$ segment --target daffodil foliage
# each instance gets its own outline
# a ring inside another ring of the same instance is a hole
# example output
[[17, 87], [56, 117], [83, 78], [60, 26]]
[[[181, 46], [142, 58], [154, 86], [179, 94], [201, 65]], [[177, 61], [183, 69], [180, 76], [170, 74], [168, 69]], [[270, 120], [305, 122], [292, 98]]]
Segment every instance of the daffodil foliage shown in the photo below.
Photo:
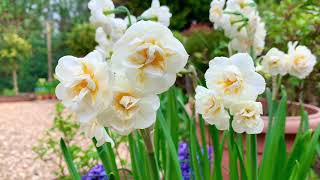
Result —
[[[131, 15], [130, 10], [123, 6], [116, 7], [111, 0], [91, 0], [88, 5], [91, 13], [90, 21], [96, 28], [96, 40], [98, 45], [94, 50], [84, 57], [65, 56], [59, 59], [55, 74], [60, 83], [56, 89], [56, 94], [66, 107], [74, 112], [81, 129], [88, 138], [92, 138], [108, 176], [113, 179], [123, 179], [131, 176], [135, 179], [221, 179], [226, 178], [235, 179], [305, 179], [318, 147], [320, 127], [314, 131], [308, 130], [307, 115], [301, 104], [301, 127], [297, 134], [296, 141], [291, 150], [286, 150], [284, 133], [287, 109], [287, 97], [285, 89], [281, 89], [280, 100], [272, 96], [269, 90], [265, 93], [266, 85], [264, 77], [257, 72], [256, 57], [263, 51], [266, 32], [253, 0], [215, 0], [211, 3], [210, 20], [215, 23], [215, 28], [223, 28], [231, 39], [230, 48], [239, 52], [234, 54], [230, 51], [230, 57], [216, 57], [209, 62], [209, 67], [205, 74], [205, 83], [194, 87], [195, 93], [186, 96], [181, 89], [174, 86], [178, 75], [188, 74], [188, 70], [184, 68], [188, 62], [189, 56], [181, 42], [175, 38], [169, 28], [171, 14], [169, 8], [160, 4], [158, 0], [153, 0], [151, 7], [138, 17]], [[271, 73], [283, 73], [281, 68], [288, 68], [288, 72], [294, 75], [303, 77], [312, 71], [314, 58], [308, 48], [290, 42], [288, 59], [290, 66], [284, 64], [281, 59], [287, 55], [274, 48], [264, 57], [263, 69]], [[117, 165], [113, 137], [114, 132], [127, 137], [131, 160], [130, 175], [123, 175]], [[190, 171], [181, 171], [182, 167], [178, 154], [178, 143], [181, 138], [190, 142]], [[61, 139], [61, 146], [70, 172], [75, 179], [80, 178], [66, 144]], [[257, 155], [257, 134], [262, 133], [265, 128], [267, 132], [263, 155], [259, 165]], [[269, 122], [267, 130], [262, 118], [263, 110], [262, 103], [256, 99], [264, 94], [267, 99]], [[206, 146], [206, 142], [213, 142], [214, 159], [211, 163], [210, 152]], [[119, 13], [126, 15], [124, 19], [117, 17]], [[223, 164], [225, 155], [229, 160], [227, 164]], [[226, 144], [229, 152], [223, 152]], [[228, 173], [224, 173], [224, 168], [228, 168]], [[242, 142], [245, 135], [246, 143]], [[300, 149], [305, 147], [306, 151]]]

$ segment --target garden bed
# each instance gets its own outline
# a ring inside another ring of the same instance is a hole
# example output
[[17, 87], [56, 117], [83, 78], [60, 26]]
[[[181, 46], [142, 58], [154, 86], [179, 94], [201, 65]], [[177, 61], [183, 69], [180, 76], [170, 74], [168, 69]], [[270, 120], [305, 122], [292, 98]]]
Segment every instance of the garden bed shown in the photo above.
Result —
[[15, 96], [0, 96], [0, 103], [11, 102], [16, 102], [27, 101], [31, 101], [36, 100], [36, 98], [35, 94], [31, 93], [22, 93], [24, 94], [20, 94]]

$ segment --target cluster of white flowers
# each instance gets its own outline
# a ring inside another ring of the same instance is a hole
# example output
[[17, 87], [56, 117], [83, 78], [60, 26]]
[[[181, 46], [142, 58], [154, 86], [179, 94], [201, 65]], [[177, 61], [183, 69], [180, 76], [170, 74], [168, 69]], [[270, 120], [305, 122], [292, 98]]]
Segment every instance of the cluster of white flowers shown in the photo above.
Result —
[[261, 70], [264, 72], [269, 74], [273, 76], [278, 75], [284, 75], [288, 73], [301, 79], [303, 79], [311, 73], [316, 62], [316, 58], [306, 46], [298, 45], [298, 42], [288, 42], [288, 50], [287, 55], [283, 52], [276, 48], [270, 49], [264, 57], [263, 55], [263, 59], [261, 63]]
[[266, 35], [265, 24], [263, 23], [255, 6], [256, 6], [253, 0], [228, 0], [227, 2], [224, 0], [213, 0], [211, 3], [210, 13], [209, 20], [213, 23], [215, 28], [222, 28], [224, 31], [226, 36], [231, 39], [230, 45], [231, 49], [233, 49], [239, 52], [249, 52], [252, 47], [256, 55], [260, 55], [263, 50], [265, 45], [265, 39]]
[[[110, 59], [113, 52], [112, 51], [114, 43], [119, 40], [127, 29], [130, 23], [133, 24], [137, 22], [137, 18], [132, 15], [125, 17], [124, 19], [115, 17], [115, 14], [111, 12], [119, 10], [113, 4], [112, 0], [92, 0], [88, 3], [88, 7], [91, 11], [90, 22], [97, 27], [96, 31], [96, 35], [95, 39], [98, 45], [95, 49], [99, 51], [108, 59]], [[143, 19], [156, 21], [168, 27], [170, 23], [171, 14], [167, 6], [160, 6], [159, 0], [153, 0], [150, 8], [143, 13], [140, 17], [140, 19]]]
[[219, 130], [225, 130], [229, 129], [230, 115], [233, 115], [232, 127], [236, 132], [241, 133], [245, 132], [249, 134], [256, 134], [262, 132], [264, 124], [260, 116], [263, 112], [261, 103], [256, 101], [258, 95], [263, 93], [265, 89], [265, 81], [263, 77], [255, 71], [253, 60], [247, 53], [238, 53], [229, 58], [223, 57], [217, 57], [210, 61], [208, 69], [205, 74], [206, 84], [207, 88], [200, 86], [196, 87], [196, 94], [195, 98], [196, 102], [196, 109], [197, 113], [202, 114], [203, 118], [210, 124], [214, 124]]
[[128, 134], [136, 129], [142, 129], [150, 127], [156, 121], [156, 113], [160, 105], [159, 99], [157, 95], [166, 91], [173, 85], [176, 79], [176, 73], [182, 70], [186, 64], [188, 59], [188, 55], [183, 46], [173, 35], [171, 31], [167, 28], [171, 15], [167, 6], [160, 6], [158, 0], [154, 0], [151, 8], [146, 11], [141, 19], [145, 19], [148, 17], [155, 17], [160, 22], [146, 21], [142, 20], [137, 22], [132, 20], [136, 19], [131, 15], [132, 27], [128, 23], [128, 17], [125, 19], [116, 18], [113, 13], [117, 10], [111, 0], [91, 0], [88, 5], [91, 12], [90, 21], [97, 26], [96, 35], [96, 41], [100, 44], [94, 51], [81, 58], [70, 56], [61, 57], [55, 70], [57, 78], [60, 82], [56, 89], [56, 96], [63, 102], [66, 107], [75, 112], [77, 118], [84, 133], [90, 138], [96, 137], [98, 147], [106, 142], [114, 143], [107, 133], [105, 127], [110, 128], [123, 135]]

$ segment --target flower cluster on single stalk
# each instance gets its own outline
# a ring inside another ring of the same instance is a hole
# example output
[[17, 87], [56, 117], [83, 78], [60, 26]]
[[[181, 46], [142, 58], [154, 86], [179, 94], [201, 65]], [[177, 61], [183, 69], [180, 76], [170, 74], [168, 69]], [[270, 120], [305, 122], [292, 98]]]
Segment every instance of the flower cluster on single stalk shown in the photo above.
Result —
[[298, 47], [298, 42], [288, 42], [288, 50], [287, 54], [283, 52], [276, 48], [270, 49], [264, 57], [263, 55], [263, 59], [261, 63], [261, 70], [265, 73], [267, 73], [273, 76], [279, 75], [283, 76], [287, 74], [287, 73], [294, 76], [298, 77], [299, 79], [303, 79], [311, 73], [316, 63], [316, 58], [306, 46], [300, 45]]
[[257, 56], [263, 51], [265, 44], [265, 39], [266, 35], [265, 24], [262, 22], [253, 0], [228, 0], [226, 3], [226, 0], [213, 0], [211, 3], [210, 14], [209, 18], [212, 23], [214, 23], [214, 27], [218, 29], [224, 29], [225, 35], [231, 39], [230, 48], [239, 52], [250, 52], [252, 46]]
[[255, 67], [252, 59], [248, 53], [241, 53], [233, 55], [229, 58], [223, 57], [217, 57], [209, 62], [209, 68], [205, 74], [206, 85], [208, 89], [199, 85], [196, 89], [196, 111], [204, 117], [205, 121], [216, 126], [220, 130], [228, 130], [231, 118], [230, 115], [234, 117], [231, 124], [234, 131], [241, 133], [245, 132], [249, 134], [255, 134], [260, 133], [263, 129], [263, 122], [260, 116], [262, 113], [262, 106], [260, 102], [255, 102], [258, 95], [263, 93], [265, 89], [265, 81], [263, 77], [255, 71]]
[[[71, 56], [62, 57], [59, 61], [55, 72], [60, 83], [56, 89], [56, 95], [65, 105], [75, 113], [83, 132], [90, 138], [94, 137], [97, 141], [97, 147], [106, 142], [114, 143], [107, 133], [105, 127], [110, 128], [123, 135], [128, 134], [136, 129], [142, 129], [150, 127], [156, 121], [156, 112], [160, 105], [159, 99], [157, 95], [166, 91], [173, 85], [176, 79], [176, 74], [183, 69], [186, 64], [188, 59], [188, 55], [183, 46], [173, 35], [171, 31], [166, 27], [169, 25], [171, 15], [168, 8], [160, 5], [158, 0], [153, 0], [151, 9], [149, 9], [138, 18], [133, 17], [125, 7], [115, 7], [111, 0], [91, 0], [88, 5], [91, 12], [90, 22], [97, 26], [95, 39], [99, 45], [93, 51], [84, 57], [78, 58]], [[118, 12], [126, 12], [128, 16], [124, 19], [116, 18], [114, 14]], [[149, 18], [154, 21], [144, 21]]]

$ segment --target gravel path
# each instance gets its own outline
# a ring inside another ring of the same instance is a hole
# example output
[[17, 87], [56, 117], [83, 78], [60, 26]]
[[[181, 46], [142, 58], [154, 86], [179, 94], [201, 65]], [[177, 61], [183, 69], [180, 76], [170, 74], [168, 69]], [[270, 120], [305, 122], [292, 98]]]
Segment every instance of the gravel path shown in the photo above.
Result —
[[49, 180], [54, 178], [50, 173], [50, 164], [43, 162], [39, 160], [35, 161], [34, 159], [35, 155], [32, 150], [32, 146], [36, 143], [38, 138], [42, 135], [45, 129], [51, 127], [54, 111], [55, 101], [34, 101], [32, 102], [6, 103], [0, 103], [0, 179], [7, 180]]

